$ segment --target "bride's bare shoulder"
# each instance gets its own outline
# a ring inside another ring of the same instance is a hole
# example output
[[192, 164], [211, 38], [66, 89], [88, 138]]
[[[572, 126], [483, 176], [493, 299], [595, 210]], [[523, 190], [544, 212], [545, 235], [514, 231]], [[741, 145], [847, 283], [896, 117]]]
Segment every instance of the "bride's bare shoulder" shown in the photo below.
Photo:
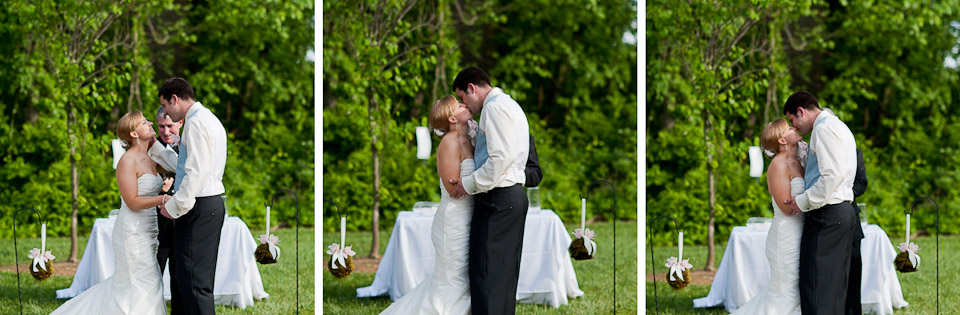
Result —
[[438, 146], [437, 151], [438, 159], [441, 155], [446, 157], [459, 156], [460, 145], [455, 137], [451, 136], [444, 136], [441, 140]]

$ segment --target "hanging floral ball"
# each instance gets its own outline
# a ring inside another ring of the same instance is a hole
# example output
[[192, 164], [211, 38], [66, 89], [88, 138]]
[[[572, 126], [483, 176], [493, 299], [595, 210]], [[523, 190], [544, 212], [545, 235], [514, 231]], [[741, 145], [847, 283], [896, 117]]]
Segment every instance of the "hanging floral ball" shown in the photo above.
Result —
[[584, 244], [584, 238], [576, 238], [571, 244], [568, 250], [572, 258], [576, 260], [588, 260], [594, 258], [589, 253], [587, 249]]
[[[334, 259], [331, 259], [328, 264], [328, 268], [333, 275], [338, 279], [343, 278], [351, 274], [355, 267], [352, 256], [348, 256], [345, 260], [345, 265], [347, 266], [342, 265]], [[334, 265], [336, 265], [336, 269], [333, 268]]]
[[46, 271], [42, 268], [36, 267], [37, 271], [35, 273], [33, 266], [28, 267], [30, 273], [35, 279], [39, 281], [43, 281], [49, 278], [54, 272], [52, 261], [48, 261], [45, 262]]
[[896, 257], [894, 261], [895, 266], [897, 270], [903, 273], [913, 272], [917, 271], [916, 267], [910, 262], [909, 257], [909, 252], [900, 252]]
[[257, 248], [255, 252], [255, 257], [257, 262], [261, 264], [272, 264], [278, 262], [270, 252], [268, 244], [260, 244]]
[[689, 269], [684, 269], [682, 272], [682, 280], [676, 272], [673, 273], [675, 280], [673, 281], [670, 280], [670, 273], [666, 276], [668, 284], [675, 290], [680, 290], [684, 288], [689, 285], [690, 281]]

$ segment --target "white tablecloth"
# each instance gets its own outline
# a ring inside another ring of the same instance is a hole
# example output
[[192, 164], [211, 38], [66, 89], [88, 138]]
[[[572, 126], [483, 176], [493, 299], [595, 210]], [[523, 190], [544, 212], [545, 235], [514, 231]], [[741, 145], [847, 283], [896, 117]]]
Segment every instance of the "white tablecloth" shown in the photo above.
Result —
[[[584, 292], [580, 290], [572, 263], [567, 250], [572, 240], [559, 217], [552, 210], [542, 210], [538, 213], [527, 215], [524, 233], [520, 271], [520, 277], [518, 281], [517, 300], [523, 303], [545, 304], [555, 307], [568, 304], [568, 299], [583, 296]], [[357, 297], [373, 297], [389, 293], [392, 300], [397, 300], [431, 275], [435, 265], [435, 254], [430, 235], [433, 216], [420, 215], [408, 210], [399, 213], [386, 249], [371, 286], [357, 288]]]
[[[711, 307], [723, 304], [727, 311], [732, 312], [765, 289], [769, 281], [769, 267], [765, 254], [766, 230], [760, 231], [737, 225], [732, 231], [720, 265], [707, 296], [693, 301], [695, 308]], [[870, 314], [893, 314], [893, 308], [903, 308], [909, 305], [904, 299], [893, 261], [897, 253], [885, 232], [877, 225], [869, 225], [864, 228], [865, 237], [861, 243], [862, 268], [861, 287], [862, 312]]]
[[[222, 227], [214, 289], [215, 304], [236, 306], [242, 308], [253, 305], [255, 299], [262, 299], [270, 297], [264, 290], [260, 274], [253, 253], [258, 245], [245, 223], [239, 217], [228, 217]], [[116, 218], [98, 218], [94, 223], [89, 240], [77, 269], [73, 282], [69, 288], [57, 290], [57, 298], [72, 298], [101, 281], [113, 275], [115, 264], [114, 252], [112, 246], [112, 233]], [[171, 297], [168, 265], [163, 274], [164, 298], [169, 301]]]

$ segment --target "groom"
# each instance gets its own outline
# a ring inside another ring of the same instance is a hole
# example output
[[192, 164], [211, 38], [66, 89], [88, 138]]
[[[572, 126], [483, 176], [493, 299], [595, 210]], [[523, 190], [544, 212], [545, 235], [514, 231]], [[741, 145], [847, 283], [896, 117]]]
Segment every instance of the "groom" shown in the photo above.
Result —
[[853, 186], [857, 170], [857, 152], [855, 139], [849, 128], [835, 116], [821, 110], [815, 95], [802, 90], [793, 94], [787, 100], [783, 111], [794, 126], [805, 135], [810, 134], [810, 139], [805, 176], [805, 192], [784, 202], [790, 206], [785, 212], [789, 214], [806, 213], [800, 251], [800, 275], [799, 282], [802, 314], [841, 314], [845, 313], [846, 299], [853, 289], [859, 293], [859, 283], [849, 283], [852, 255], [860, 240], [862, 232], [856, 212], [851, 202], [854, 198]]
[[[194, 90], [187, 81], [181, 78], [168, 79], [160, 88], [158, 95], [167, 115], [174, 121], [185, 120], [176, 165], [175, 194], [160, 207], [161, 214], [174, 221], [174, 241], [170, 261], [171, 291], [172, 297], [171, 308], [172, 314], [214, 314], [214, 284], [219, 244], [225, 213], [224, 205], [220, 195], [226, 191], [222, 182], [227, 154], [227, 137], [224, 127], [215, 115], [194, 98]], [[172, 150], [166, 148], [167, 158]], [[153, 149], [150, 157], [155, 157]]]
[[475, 150], [475, 164], [477, 169], [470, 175], [450, 181], [457, 187], [449, 194], [456, 199], [467, 194], [475, 195], [475, 206], [471, 226], [468, 264], [472, 310], [472, 314], [515, 314], [516, 295], [519, 274], [524, 227], [528, 205], [528, 201], [523, 186], [525, 182], [525, 166], [528, 159], [529, 143], [529, 127], [525, 114], [519, 104], [499, 88], [491, 87], [488, 75], [479, 67], [469, 67], [459, 73], [453, 83], [455, 93], [473, 114], [481, 113]]

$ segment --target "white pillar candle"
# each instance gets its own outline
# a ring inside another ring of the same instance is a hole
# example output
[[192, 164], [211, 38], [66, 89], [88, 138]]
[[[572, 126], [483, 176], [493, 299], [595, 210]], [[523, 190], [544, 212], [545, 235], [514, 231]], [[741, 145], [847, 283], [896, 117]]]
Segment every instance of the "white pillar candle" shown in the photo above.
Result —
[[906, 218], [905, 242], [909, 245], [910, 227], [910, 219], [911, 215], [907, 213]]
[[682, 261], [683, 245], [683, 232], [679, 232], [678, 243], [679, 250], [678, 257], [678, 262]]
[[585, 198], [581, 198], [581, 230], [584, 234], [584, 236], [586, 232], [585, 229], [586, 207], [586, 200]]
[[41, 225], [41, 254], [42, 256], [45, 252], [46, 230], [46, 224], [44, 223], [42, 224]]
[[266, 209], [266, 234], [268, 238], [270, 234], [270, 215], [271, 209], [270, 211], [270, 206], [267, 206]]
[[341, 240], [340, 247], [341, 249], [345, 248], [345, 235], [346, 221], [346, 217], [341, 217]]

